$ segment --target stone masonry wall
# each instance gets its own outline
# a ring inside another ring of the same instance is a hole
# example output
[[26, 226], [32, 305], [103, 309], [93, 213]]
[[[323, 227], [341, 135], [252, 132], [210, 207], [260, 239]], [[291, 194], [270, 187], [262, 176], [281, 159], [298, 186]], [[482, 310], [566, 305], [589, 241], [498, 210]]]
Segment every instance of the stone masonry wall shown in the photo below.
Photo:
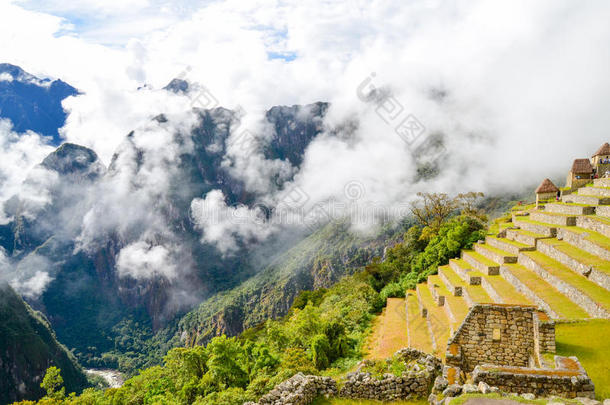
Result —
[[594, 385], [586, 373], [564, 370], [547, 370], [513, 367], [504, 369], [494, 365], [485, 365], [476, 367], [473, 373], [473, 380], [475, 384], [483, 382], [491, 386], [497, 387], [501, 390], [506, 392], [523, 394], [530, 393], [539, 396], [549, 396], [554, 395], [569, 398], [582, 397], [595, 398]]
[[456, 366], [467, 372], [472, 371], [476, 365], [487, 363], [510, 366], [528, 366], [531, 358], [536, 356], [535, 337], [537, 324], [534, 319], [536, 308], [527, 306], [507, 306], [496, 304], [478, 304], [473, 307], [460, 327], [449, 341], [446, 361], [448, 365]]
[[554, 353], [556, 352], [555, 329], [555, 323], [552, 321], [542, 321], [539, 325], [539, 344], [541, 352], [547, 352]]
[[336, 383], [331, 377], [322, 377], [298, 373], [289, 379], [279, 384], [267, 394], [260, 398], [259, 403], [247, 403], [243, 405], [309, 405], [314, 399], [320, 395], [337, 395], [337, 389]]
[[346, 381], [339, 394], [342, 397], [357, 399], [369, 399], [383, 401], [388, 401], [418, 397], [423, 398], [427, 397], [434, 378], [434, 375], [425, 370], [418, 373], [409, 373], [402, 376], [396, 376], [392, 374], [385, 374], [382, 379], [375, 378], [369, 373], [358, 372], [349, 374]]

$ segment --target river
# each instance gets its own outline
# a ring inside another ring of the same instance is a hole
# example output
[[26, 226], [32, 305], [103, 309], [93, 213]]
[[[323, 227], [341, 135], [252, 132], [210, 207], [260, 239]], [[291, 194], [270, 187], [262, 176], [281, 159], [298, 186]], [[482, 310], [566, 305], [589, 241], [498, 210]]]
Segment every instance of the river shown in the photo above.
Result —
[[118, 388], [122, 386], [124, 382], [124, 378], [122, 374], [118, 370], [108, 369], [86, 369], [85, 372], [90, 375], [94, 375], [102, 377], [108, 384], [110, 388]]

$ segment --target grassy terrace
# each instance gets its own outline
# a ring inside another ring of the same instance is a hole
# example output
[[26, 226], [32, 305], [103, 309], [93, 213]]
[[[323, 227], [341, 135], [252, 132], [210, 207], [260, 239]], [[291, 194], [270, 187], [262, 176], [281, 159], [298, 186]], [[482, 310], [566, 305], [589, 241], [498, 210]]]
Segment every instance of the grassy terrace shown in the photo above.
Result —
[[[456, 321], [456, 324], [453, 325], [455, 330], [466, 316], [469, 309], [466, 303], [462, 297], [457, 297], [452, 294], [443, 283], [439, 276], [430, 276], [435, 284], [439, 285], [438, 289], [438, 293], [445, 296], [445, 305], [448, 306]], [[463, 285], [463, 283], [458, 284], [453, 285]], [[449, 266], [443, 266], [444, 268]]]
[[428, 318], [436, 344], [436, 351], [433, 353], [439, 357], [444, 358], [445, 351], [450, 332], [450, 321], [445, 312], [444, 308], [437, 305], [427, 284], [418, 284], [418, 290], [423, 304], [428, 310]]
[[443, 272], [443, 275], [447, 278], [451, 285], [456, 286], [462, 286], [464, 285], [464, 281], [462, 279], [449, 265], [447, 265], [439, 267], [439, 273]]
[[510, 209], [512, 210], [510, 211], [522, 211], [530, 209], [535, 208], [536, 204], [534, 203], [530, 203], [532, 204], [520, 205], [516, 205]]
[[575, 273], [570, 269], [558, 262], [548, 257], [541, 253], [536, 251], [537, 252], [523, 252], [552, 275], [569, 284], [579, 290], [608, 311], [610, 311], [610, 294], [603, 288], [582, 276]]
[[367, 343], [367, 351], [366, 358], [371, 359], [383, 359], [391, 356], [400, 349], [408, 346], [407, 335], [407, 327], [405, 299], [399, 298], [388, 298], [386, 306], [381, 315], [375, 319], [373, 327], [373, 333], [370, 337]]
[[579, 215], [571, 214], [556, 213], [544, 211], [534, 211], [534, 212], [550, 216], [555, 217], [567, 218], [570, 217], [576, 217]]
[[498, 263], [497, 263], [478, 253], [472, 250], [463, 250], [462, 253], [469, 256], [478, 262], [486, 266], [498, 266]]
[[429, 353], [432, 353], [432, 348], [431, 341], [427, 326], [426, 319], [422, 317], [417, 301], [417, 297], [415, 291], [409, 291], [412, 295], [407, 297], [407, 304], [408, 328], [410, 339], [410, 346]]
[[[532, 246], [520, 242], [514, 241], [504, 238], [500, 238], [493, 236], [489, 236], [490, 239], [493, 239], [498, 240], [502, 242], [516, 247], [521, 249], [524, 248], [528, 248]], [[510, 256], [511, 255], [515, 256], [511, 252]], [[493, 247], [489, 245], [485, 246], [491, 247]]]
[[517, 291], [513, 285], [502, 277], [498, 275], [494, 276], [489, 276], [485, 275], [484, 278], [490, 283], [492, 287], [498, 294], [506, 304], [530, 305], [532, 304], [527, 298]]
[[454, 262], [462, 269], [467, 270], [471, 270], [472, 268], [472, 266], [467, 262], [463, 259], [459, 259], [455, 258], [457, 259], [451, 259], [450, 261]]
[[550, 239], [544, 242], [553, 245], [557, 249], [581, 263], [588, 266], [594, 266], [599, 271], [610, 275], [610, 262], [600, 259], [599, 257], [573, 246], [567, 242], [554, 239]]
[[[522, 217], [517, 219], [518, 222], [522, 222], [541, 226], [552, 228], [565, 227], [561, 225], [552, 224], [536, 221], [529, 219], [526, 218], [528, 217]], [[544, 237], [544, 234], [539, 236]]]
[[[503, 250], [487, 244], [484, 244], [479, 246], [483, 247], [482, 248], [495, 253], [502, 256], [511, 256], [516, 257], [516, 255], [512, 253]], [[499, 263], [495, 263], [492, 261], [495, 265], [499, 265]]]
[[554, 202], [553, 204], [560, 205], [571, 206], [588, 207], [592, 205], [579, 203], [563, 202]]
[[563, 319], [580, 319], [589, 318], [589, 314], [565, 296], [539, 276], [534, 272], [518, 264], [506, 264], [510, 272], [545, 302]]
[[[443, 269], [443, 273], [451, 280], [457, 277], [460, 281], [459, 285], [462, 285], [469, 295], [474, 302], [479, 303], [487, 303], [493, 301], [486, 292], [483, 287], [474, 285], [470, 285], [466, 282], [456, 273], [451, 268]], [[466, 270], [471, 269], [470, 265], [462, 259], [451, 259], [462, 268]], [[474, 276], [483, 276], [480, 272], [472, 271], [472, 270], [468, 273]]]
[[465, 288], [468, 294], [472, 300], [476, 303], [489, 303], [494, 301], [491, 298], [487, 293], [482, 286], [478, 285], [466, 285]]
[[556, 332], [557, 354], [564, 356], [577, 356], [579, 360], [586, 370], [588, 374], [594, 382], [597, 399], [601, 399], [610, 397], [610, 338], [610, 320], [603, 320], [598, 319], [588, 321], [573, 323], [558, 323], [556, 326]]
[[607, 225], [610, 225], [610, 219], [605, 217], [594, 215], [586, 215], [583, 217], [586, 217], [605, 224]]
[[[548, 238], [548, 236], [540, 234], [526, 230], [522, 229], [519, 229], [514, 231], [518, 232], [517, 233], [535, 238]], [[545, 225], [550, 225], [548, 224], [542, 224]]]
[[605, 248], [606, 250], [610, 250], [610, 238], [605, 236], [600, 233], [590, 230], [577, 227], [569, 227], [568, 229], [573, 232], [578, 233], [582, 235], [584, 234], [584, 238], [601, 247]]

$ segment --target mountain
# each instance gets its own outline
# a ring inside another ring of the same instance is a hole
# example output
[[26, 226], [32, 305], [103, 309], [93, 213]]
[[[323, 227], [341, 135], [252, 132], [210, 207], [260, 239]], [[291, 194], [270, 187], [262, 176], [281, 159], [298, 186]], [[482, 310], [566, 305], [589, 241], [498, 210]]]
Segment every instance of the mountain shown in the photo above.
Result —
[[87, 386], [87, 380], [82, 370], [71, 353], [62, 345], [58, 342], [48, 322], [43, 315], [35, 311], [19, 297], [10, 286], [3, 284], [0, 289], [0, 350], [0, 403], [4, 404], [26, 399], [32, 400], [40, 398], [44, 393], [40, 386], [45, 372], [48, 367], [53, 366], [60, 368], [67, 392], [79, 392]]
[[[213, 190], [221, 190], [228, 205], [256, 203], [256, 197], [235, 174], [225, 160], [229, 135], [240, 121], [235, 112], [222, 108], [195, 111], [196, 123], [192, 128], [182, 131], [172, 117], [158, 116], [149, 125], [155, 131], [173, 131], [171, 145], [185, 145], [180, 152], [170, 156], [170, 149], [149, 144], [147, 130], [130, 132], [117, 150], [106, 169], [93, 150], [69, 143], [63, 144], [32, 171], [25, 184], [38, 195], [15, 195], [3, 208], [12, 221], [0, 226], [0, 243], [13, 267], [21, 270], [14, 276], [20, 280], [40, 270], [48, 274], [48, 283], [39, 296], [27, 297], [31, 304], [46, 314], [62, 342], [74, 349], [80, 360], [91, 366], [117, 366], [115, 358], [101, 355], [112, 352], [114, 356], [128, 352], [135, 357], [157, 332], [172, 337], [172, 319], [215, 294], [232, 289], [267, 266], [269, 259], [262, 260], [244, 244], [235, 254], [225, 256], [213, 245], [204, 243], [189, 214], [191, 202]], [[329, 104], [318, 103], [307, 106], [273, 107], [265, 116], [276, 132], [263, 151], [266, 159], [275, 159], [298, 165], [307, 146], [323, 129], [321, 124]], [[180, 277], [161, 274], [142, 277], [129, 265], [118, 266], [120, 253], [126, 251], [147, 252], [155, 248], [163, 249], [177, 264], [174, 269]], [[167, 187], [157, 187], [155, 169], [167, 177]], [[137, 367], [135, 362], [122, 368]]]
[[58, 131], [65, 123], [66, 115], [61, 103], [66, 97], [78, 95], [78, 90], [61, 80], [40, 79], [26, 72], [19, 67], [4, 63], [0, 65], [0, 118], [9, 119], [13, 124], [13, 129], [20, 133], [30, 130], [52, 138], [52, 144], [58, 145], [62, 142]]
[[286, 314], [295, 298], [301, 291], [330, 287], [343, 277], [358, 270], [367, 264], [375, 257], [383, 256], [385, 247], [401, 239], [405, 223], [382, 230], [377, 235], [365, 237], [351, 231], [348, 223], [339, 221], [327, 224], [276, 257], [271, 264], [230, 291], [220, 293], [205, 301], [181, 319], [178, 333], [183, 343], [188, 346], [207, 343], [212, 337], [222, 334], [234, 336], [269, 319], [275, 319]]

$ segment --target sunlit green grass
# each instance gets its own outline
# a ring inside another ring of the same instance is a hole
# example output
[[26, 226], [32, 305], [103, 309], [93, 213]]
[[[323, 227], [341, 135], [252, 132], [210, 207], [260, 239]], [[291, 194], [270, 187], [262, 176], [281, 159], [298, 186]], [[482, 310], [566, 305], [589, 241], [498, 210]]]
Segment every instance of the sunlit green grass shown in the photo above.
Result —
[[574, 272], [562, 264], [552, 259], [540, 252], [535, 251], [533, 252], [524, 252], [524, 254], [528, 256], [538, 264], [544, 268], [548, 273], [571, 285], [582, 292], [587, 295], [593, 300], [598, 303], [607, 310], [610, 310], [610, 295], [608, 291], [584, 277]]
[[574, 303], [568, 298], [534, 272], [525, 268], [519, 264], [507, 264], [506, 266], [510, 271], [517, 278], [543, 300], [561, 317], [567, 319], [579, 319], [588, 318], [589, 314], [580, 307]]
[[579, 360], [593, 381], [597, 398], [601, 399], [610, 397], [610, 320], [605, 320], [598, 319], [594, 320], [586, 321], [575, 323], [560, 323], [556, 325], [556, 334], [557, 354], [564, 356], [577, 356]]

